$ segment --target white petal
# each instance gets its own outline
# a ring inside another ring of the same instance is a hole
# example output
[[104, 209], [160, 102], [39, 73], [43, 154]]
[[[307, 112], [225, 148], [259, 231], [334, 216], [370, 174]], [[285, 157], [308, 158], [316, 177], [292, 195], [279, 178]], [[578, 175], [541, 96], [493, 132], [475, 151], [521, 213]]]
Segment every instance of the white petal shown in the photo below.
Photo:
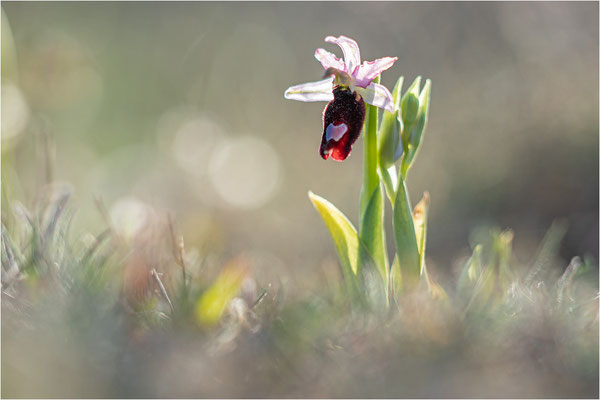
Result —
[[315, 57], [322, 65], [326, 69], [332, 67], [346, 72], [345, 67], [344, 61], [339, 59], [333, 54], [321, 48], [320, 48], [315, 51]]
[[393, 99], [391, 94], [388, 89], [384, 86], [376, 83], [371, 83], [366, 88], [362, 88], [357, 86], [355, 89], [361, 96], [366, 103], [385, 109], [390, 112], [393, 112]]
[[285, 91], [284, 96], [287, 99], [309, 102], [320, 101], [329, 101], [333, 99], [333, 77], [326, 77], [328, 78], [315, 82], [310, 82], [290, 87]]
[[346, 67], [346, 72], [352, 75], [356, 67], [360, 66], [360, 52], [358, 44], [354, 40], [344, 36], [341, 36], [338, 38], [331, 36], [325, 38], [325, 42], [337, 44], [342, 50], [344, 54], [344, 58]]

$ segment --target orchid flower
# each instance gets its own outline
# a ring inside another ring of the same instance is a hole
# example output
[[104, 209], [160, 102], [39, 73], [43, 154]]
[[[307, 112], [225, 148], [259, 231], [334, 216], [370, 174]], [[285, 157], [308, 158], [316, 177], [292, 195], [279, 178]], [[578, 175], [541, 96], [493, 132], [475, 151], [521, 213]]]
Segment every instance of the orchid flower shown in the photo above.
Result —
[[341, 48], [344, 55], [344, 60], [339, 59], [333, 54], [321, 48], [315, 50], [315, 58], [321, 63], [325, 70], [325, 78], [319, 81], [306, 83], [290, 87], [284, 93], [284, 98], [306, 102], [321, 101], [328, 101], [323, 116], [323, 134], [319, 152], [322, 158], [326, 160], [330, 156], [337, 161], [344, 161], [351, 152], [352, 146], [360, 134], [365, 118], [365, 103], [393, 112], [393, 100], [388, 88], [372, 81], [378, 76], [393, 65], [398, 57], [386, 57], [361, 63], [359, 46], [354, 40], [344, 36], [335, 37], [327, 36], [325, 42], [337, 44]]

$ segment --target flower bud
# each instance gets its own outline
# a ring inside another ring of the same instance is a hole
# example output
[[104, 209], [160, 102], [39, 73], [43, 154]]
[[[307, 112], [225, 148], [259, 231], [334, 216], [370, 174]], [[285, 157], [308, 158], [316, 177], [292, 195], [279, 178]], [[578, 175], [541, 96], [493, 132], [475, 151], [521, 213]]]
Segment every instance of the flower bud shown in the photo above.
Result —
[[419, 148], [422, 136], [426, 126], [428, 118], [431, 81], [427, 80], [422, 90], [418, 92], [419, 87], [415, 86], [419, 97], [418, 100], [419, 106], [416, 117], [413, 123], [409, 124], [405, 123], [405, 129], [402, 134], [402, 139], [405, 145], [406, 153], [402, 162], [401, 173], [405, 176], [413, 161]]
[[420, 104], [419, 99], [419, 90], [421, 81], [421, 77], [419, 75], [408, 89], [406, 93], [403, 97], [400, 104], [401, 108], [401, 113], [404, 126], [409, 126], [415, 123], [418, 116], [419, 108]]
[[400, 138], [401, 126], [401, 121], [398, 117], [398, 109], [393, 113], [385, 112], [380, 128], [378, 139], [380, 165], [386, 169], [399, 159], [402, 154], [403, 148]]
[[418, 97], [411, 93], [407, 93], [402, 100], [401, 104], [402, 114], [402, 119], [406, 125], [412, 125], [415, 121], [417, 117], [419, 106], [419, 102]]

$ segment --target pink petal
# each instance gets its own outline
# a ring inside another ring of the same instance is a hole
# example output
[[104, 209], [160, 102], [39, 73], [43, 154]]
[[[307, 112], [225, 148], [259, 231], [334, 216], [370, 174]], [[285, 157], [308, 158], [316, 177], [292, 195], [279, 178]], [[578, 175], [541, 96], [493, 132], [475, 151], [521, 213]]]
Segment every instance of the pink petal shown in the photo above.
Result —
[[346, 72], [345, 67], [344, 61], [339, 59], [333, 54], [321, 48], [320, 48], [315, 51], [315, 57], [322, 65], [326, 69], [333, 67], [334, 68]]
[[342, 50], [344, 54], [344, 58], [345, 62], [346, 70], [349, 74], [353, 74], [356, 67], [360, 66], [360, 51], [358, 45], [354, 40], [344, 36], [340, 36], [337, 38], [332, 36], [328, 36], [325, 38], [325, 42], [337, 44]]
[[327, 78], [319, 81], [306, 83], [290, 87], [285, 91], [284, 96], [287, 99], [309, 102], [320, 101], [329, 101], [333, 99], [332, 89], [333, 91], [333, 77], [327, 77]]
[[372, 82], [373, 78], [374, 79], [384, 71], [390, 68], [394, 64], [398, 57], [385, 57], [371, 61], [366, 61], [360, 66], [358, 68], [355, 74], [356, 85], [365, 88]]
[[393, 99], [391, 94], [388, 89], [384, 86], [379, 84], [374, 83], [370, 83], [366, 88], [358, 87], [355, 88], [356, 92], [361, 95], [361, 96], [366, 103], [382, 108], [390, 112], [393, 112]]

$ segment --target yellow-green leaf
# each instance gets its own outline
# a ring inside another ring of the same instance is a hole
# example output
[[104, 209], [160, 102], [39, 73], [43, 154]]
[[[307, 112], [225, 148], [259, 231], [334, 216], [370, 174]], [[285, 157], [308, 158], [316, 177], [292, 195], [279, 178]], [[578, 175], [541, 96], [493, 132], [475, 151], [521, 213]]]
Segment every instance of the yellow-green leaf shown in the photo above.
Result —
[[221, 318], [230, 301], [236, 296], [240, 289], [243, 281], [247, 275], [249, 270], [249, 264], [242, 258], [236, 258], [228, 263], [223, 269], [212, 285], [201, 295], [196, 304], [195, 309], [195, 315], [197, 323], [204, 326], [211, 326], [217, 323]]
[[357, 275], [359, 266], [358, 252], [359, 244], [359, 240], [356, 230], [348, 218], [331, 203], [325, 199], [309, 191], [308, 195], [314, 207], [318, 211], [326, 225], [334, 242], [346, 284], [350, 295], [360, 297]]

